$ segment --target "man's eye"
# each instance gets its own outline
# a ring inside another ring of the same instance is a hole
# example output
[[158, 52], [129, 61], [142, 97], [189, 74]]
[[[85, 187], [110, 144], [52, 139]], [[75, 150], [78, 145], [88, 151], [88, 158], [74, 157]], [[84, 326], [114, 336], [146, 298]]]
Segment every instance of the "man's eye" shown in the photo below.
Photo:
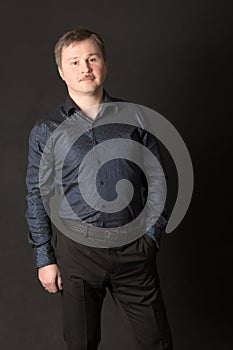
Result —
[[79, 62], [75, 61], [71, 64], [76, 65], [77, 65], [77, 63]]
[[94, 62], [98, 59], [95, 58], [92, 58], [91, 57], [90, 62]]

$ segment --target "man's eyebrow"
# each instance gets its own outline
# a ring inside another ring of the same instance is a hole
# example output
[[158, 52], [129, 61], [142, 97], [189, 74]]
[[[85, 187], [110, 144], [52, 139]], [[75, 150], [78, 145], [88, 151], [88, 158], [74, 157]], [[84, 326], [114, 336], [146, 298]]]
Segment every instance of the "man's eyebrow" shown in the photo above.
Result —
[[[78, 59], [80, 57], [78, 56], [74, 56], [69, 58], [68, 57], [68, 61], [75, 59]], [[100, 55], [97, 53], [92, 53], [88, 54], [88, 57], [95, 55], [98, 56]]]

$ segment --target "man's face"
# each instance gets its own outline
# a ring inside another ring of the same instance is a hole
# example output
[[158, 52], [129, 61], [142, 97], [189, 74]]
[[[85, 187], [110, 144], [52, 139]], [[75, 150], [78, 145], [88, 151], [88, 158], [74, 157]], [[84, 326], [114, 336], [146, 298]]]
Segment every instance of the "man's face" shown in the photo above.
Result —
[[82, 95], [94, 95], [103, 90], [103, 84], [106, 76], [107, 70], [107, 65], [103, 58], [100, 48], [97, 45], [92, 39], [87, 39], [80, 42], [75, 42], [68, 46], [63, 48], [62, 53], [61, 67], [59, 67], [59, 72], [62, 78], [65, 82], [67, 86], [69, 92], [71, 96], [79, 97]]

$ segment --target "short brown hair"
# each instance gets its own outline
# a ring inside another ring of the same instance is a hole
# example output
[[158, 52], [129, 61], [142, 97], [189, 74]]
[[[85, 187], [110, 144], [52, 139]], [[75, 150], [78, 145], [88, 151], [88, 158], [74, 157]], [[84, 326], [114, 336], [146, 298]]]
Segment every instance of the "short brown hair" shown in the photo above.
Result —
[[59, 68], [61, 65], [62, 55], [62, 51], [64, 47], [66, 47], [75, 42], [79, 42], [88, 39], [92, 39], [97, 45], [100, 49], [105, 63], [107, 59], [106, 54], [104, 43], [100, 35], [86, 28], [78, 28], [63, 34], [65, 35], [61, 36], [55, 46], [54, 50], [56, 63]]

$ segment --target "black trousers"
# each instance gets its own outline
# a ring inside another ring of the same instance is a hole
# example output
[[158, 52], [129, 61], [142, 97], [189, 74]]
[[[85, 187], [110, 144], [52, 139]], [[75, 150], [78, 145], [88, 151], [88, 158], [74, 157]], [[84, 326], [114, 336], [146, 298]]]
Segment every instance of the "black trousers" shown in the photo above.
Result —
[[[63, 283], [62, 301], [63, 307], [63, 317], [64, 337], [68, 350], [97, 350], [101, 337], [101, 311], [107, 288], [113, 300], [119, 303], [128, 320], [135, 339], [135, 343], [132, 349], [137, 350], [172, 350], [172, 339], [162, 297], [156, 263], [157, 248], [155, 242], [146, 234], [134, 241], [123, 246], [111, 248], [98, 248], [86, 246], [75, 242], [58, 232], [57, 234], [56, 255], [61, 272]], [[114, 327], [114, 314], [111, 325]], [[127, 332], [121, 336], [127, 337]]]

